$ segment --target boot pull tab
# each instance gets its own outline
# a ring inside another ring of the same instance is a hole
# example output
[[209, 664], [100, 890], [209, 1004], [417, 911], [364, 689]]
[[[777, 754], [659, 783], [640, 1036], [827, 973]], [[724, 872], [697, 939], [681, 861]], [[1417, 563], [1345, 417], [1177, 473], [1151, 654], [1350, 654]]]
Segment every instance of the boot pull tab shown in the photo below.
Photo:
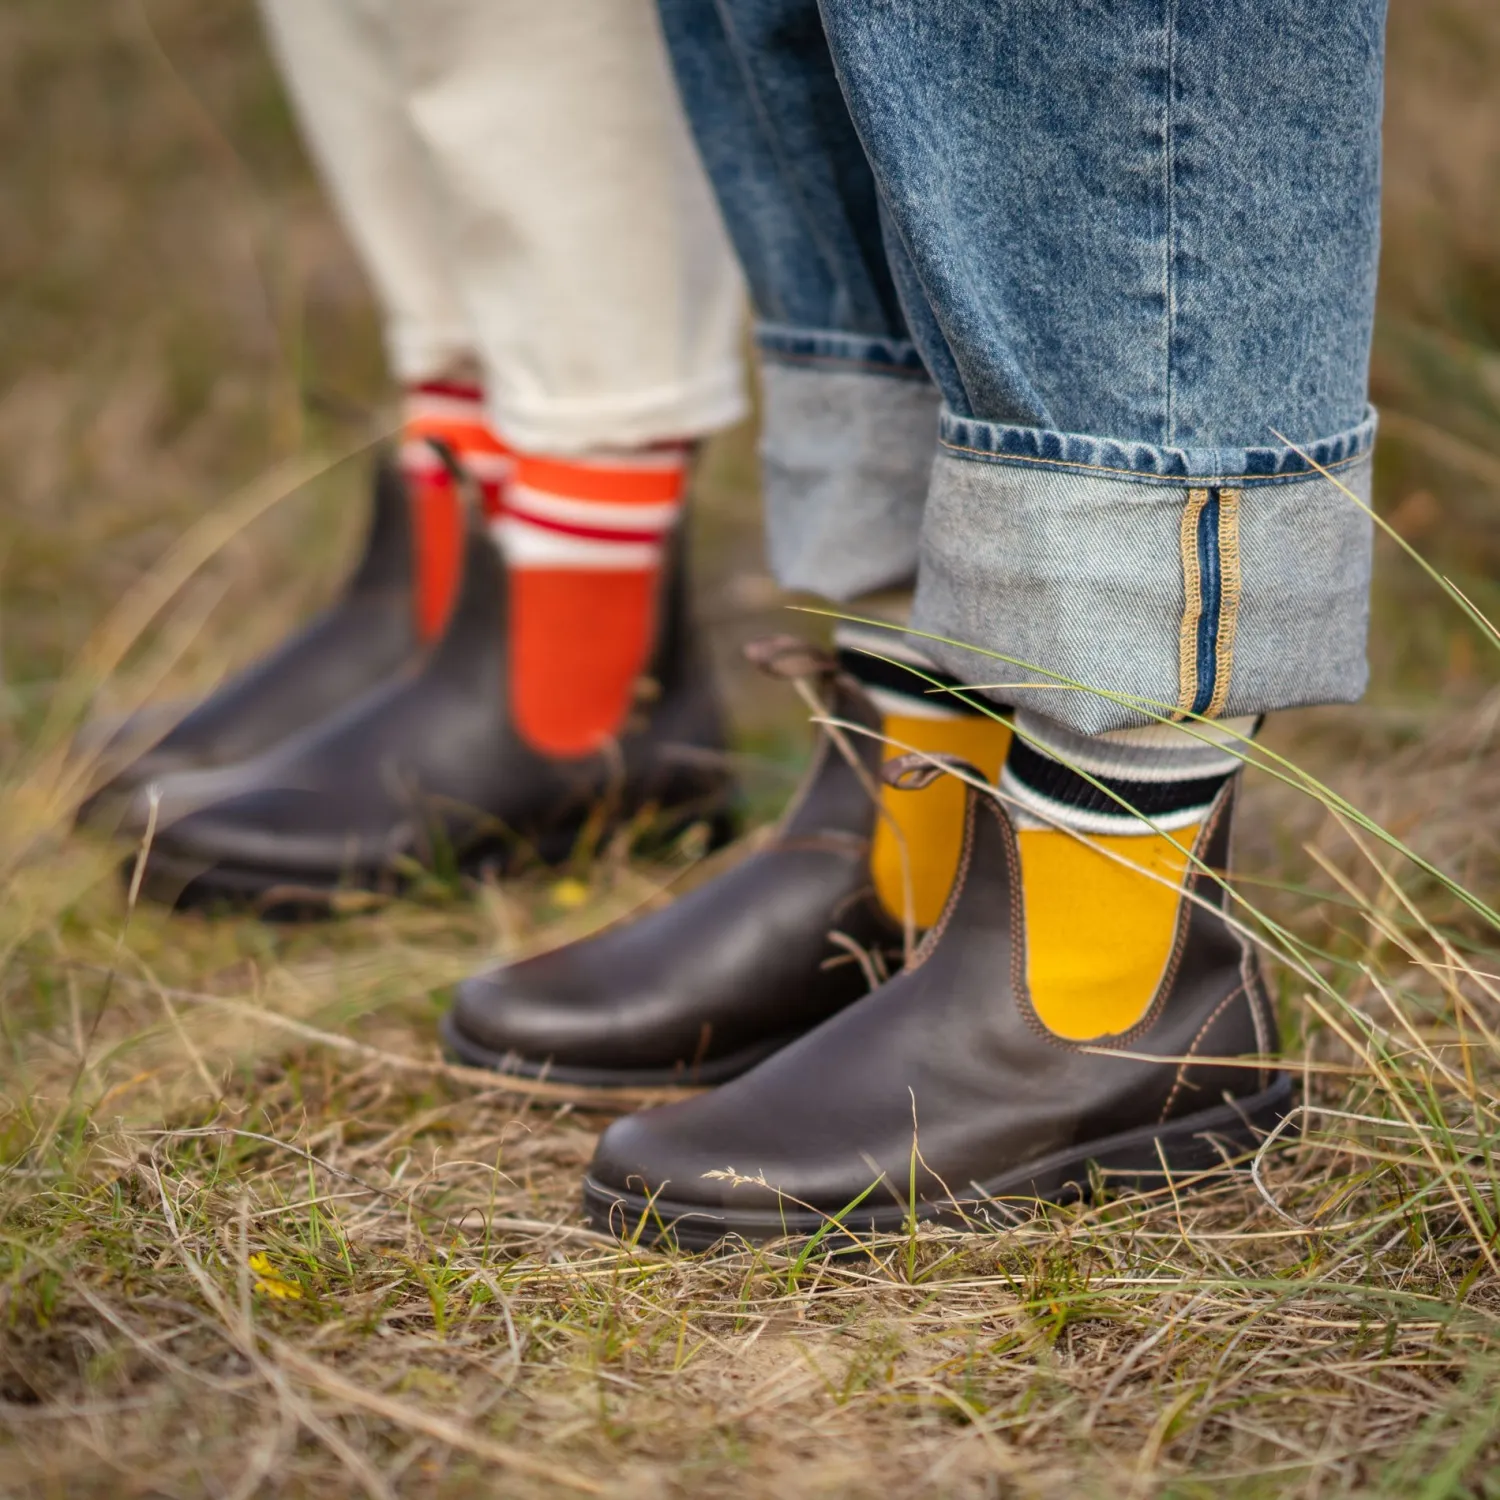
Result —
[[[900, 791], [920, 791], [933, 784], [940, 776], [955, 772], [966, 773], [987, 785], [987, 779], [981, 771], [970, 762], [956, 755], [908, 753], [893, 757], [883, 762], [880, 775], [887, 786]], [[967, 789], [974, 790], [971, 782]]]
[[769, 676], [782, 679], [815, 678], [831, 678], [837, 671], [837, 662], [833, 654], [802, 639], [791, 635], [777, 635], [749, 642], [743, 647], [746, 660]]

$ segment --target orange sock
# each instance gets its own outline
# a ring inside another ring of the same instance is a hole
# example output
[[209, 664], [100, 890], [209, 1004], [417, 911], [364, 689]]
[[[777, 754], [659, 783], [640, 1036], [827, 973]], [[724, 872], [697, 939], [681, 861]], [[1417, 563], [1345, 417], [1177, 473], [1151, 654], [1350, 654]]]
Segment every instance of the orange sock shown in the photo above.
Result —
[[559, 757], [591, 753], [620, 730], [653, 644], [663, 547], [679, 515], [685, 483], [687, 448], [674, 444], [633, 451], [604, 451], [567, 459], [518, 453], [500, 531], [509, 574], [512, 707], [518, 732], [538, 751]]
[[486, 421], [481, 390], [475, 385], [449, 381], [428, 381], [407, 388], [400, 460], [412, 503], [415, 568], [414, 606], [420, 639], [430, 642], [442, 633], [453, 601], [462, 565], [465, 526], [461, 501], [448, 470], [428, 439], [444, 442], [477, 483], [487, 517], [497, 520], [512, 462], [509, 451]]

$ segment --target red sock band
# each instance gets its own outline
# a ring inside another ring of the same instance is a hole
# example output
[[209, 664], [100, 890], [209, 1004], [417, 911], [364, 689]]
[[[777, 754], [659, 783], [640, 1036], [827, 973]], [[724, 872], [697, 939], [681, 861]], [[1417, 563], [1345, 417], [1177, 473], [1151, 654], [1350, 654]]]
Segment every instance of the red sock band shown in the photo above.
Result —
[[663, 546], [679, 515], [685, 481], [686, 449], [676, 446], [567, 459], [519, 453], [500, 530], [510, 578], [510, 649], [513, 711], [518, 730], [537, 750], [560, 757], [590, 753], [620, 731], [653, 646]]

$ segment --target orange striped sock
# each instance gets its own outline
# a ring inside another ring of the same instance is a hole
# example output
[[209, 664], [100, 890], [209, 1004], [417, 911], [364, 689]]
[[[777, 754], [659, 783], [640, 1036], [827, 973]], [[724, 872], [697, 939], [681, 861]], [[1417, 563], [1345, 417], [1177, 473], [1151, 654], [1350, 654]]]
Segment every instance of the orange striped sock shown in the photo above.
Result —
[[684, 492], [688, 449], [676, 444], [634, 451], [604, 451], [564, 458], [519, 453], [499, 530], [510, 577], [510, 646], [513, 712], [518, 731], [537, 750], [557, 757], [590, 753], [618, 732], [632, 704], [636, 684], [651, 654], [656, 622], [658, 585], [665, 543], [678, 518]]
[[469, 383], [433, 380], [410, 386], [406, 393], [400, 458], [412, 505], [415, 567], [414, 605], [420, 639], [430, 642], [442, 633], [456, 592], [462, 561], [465, 526], [461, 501], [448, 471], [429, 440], [442, 441], [477, 483], [486, 515], [497, 520], [512, 462], [510, 452], [486, 421], [481, 389]]

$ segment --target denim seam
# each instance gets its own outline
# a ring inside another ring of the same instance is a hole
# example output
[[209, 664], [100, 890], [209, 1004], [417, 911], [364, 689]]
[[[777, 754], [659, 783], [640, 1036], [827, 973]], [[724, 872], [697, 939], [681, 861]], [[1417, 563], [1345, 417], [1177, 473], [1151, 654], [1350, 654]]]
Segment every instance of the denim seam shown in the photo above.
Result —
[[[833, 246], [827, 244], [824, 230], [827, 220], [827, 214], [810, 211], [804, 185], [788, 157], [781, 132], [775, 128], [758, 83], [748, 63], [751, 51], [737, 33], [730, 5], [723, 0], [712, 0], [714, 10], [735, 55], [741, 80], [760, 127], [760, 138], [775, 156], [781, 175], [781, 188], [787, 199], [795, 204], [801, 226], [816, 246], [825, 270], [838, 265], [839, 257]], [[843, 290], [831, 273], [835, 296]]]
[[1203, 603], [1198, 544], [1198, 530], [1200, 517], [1209, 500], [1209, 489], [1190, 489], [1180, 524], [1179, 537], [1184, 586], [1184, 604], [1179, 633], [1179, 698], [1174, 719], [1181, 720], [1191, 712], [1198, 693], [1199, 662], [1198, 657], [1198, 635]]
[[[1155, 474], [1150, 472], [1096, 465], [1074, 460], [1061, 460], [993, 452], [959, 445], [940, 438], [939, 446], [951, 452], [966, 454], [981, 460], [1007, 466], [1039, 466], [1113, 475], [1150, 485], [1181, 488], [1184, 476]], [[1241, 474], [1212, 476], [1215, 481], [1228, 480], [1256, 486], [1316, 479], [1324, 473], [1333, 473], [1366, 459], [1370, 450], [1366, 449], [1340, 460], [1322, 465], [1318, 468], [1279, 474]]]
[[1233, 666], [1233, 652], [1241, 593], [1238, 511], [1240, 492], [1234, 489], [1222, 489], [1219, 494], [1219, 543], [1220, 595], [1218, 627], [1215, 644], [1215, 679], [1213, 693], [1204, 716], [1212, 720], [1222, 714], [1229, 696]]
[[818, 366], [897, 379], [926, 384], [930, 382], [925, 370], [908, 370], [872, 361], [849, 359], [834, 355], [794, 354], [762, 347], [758, 350], [762, 360], [781, 364]]

